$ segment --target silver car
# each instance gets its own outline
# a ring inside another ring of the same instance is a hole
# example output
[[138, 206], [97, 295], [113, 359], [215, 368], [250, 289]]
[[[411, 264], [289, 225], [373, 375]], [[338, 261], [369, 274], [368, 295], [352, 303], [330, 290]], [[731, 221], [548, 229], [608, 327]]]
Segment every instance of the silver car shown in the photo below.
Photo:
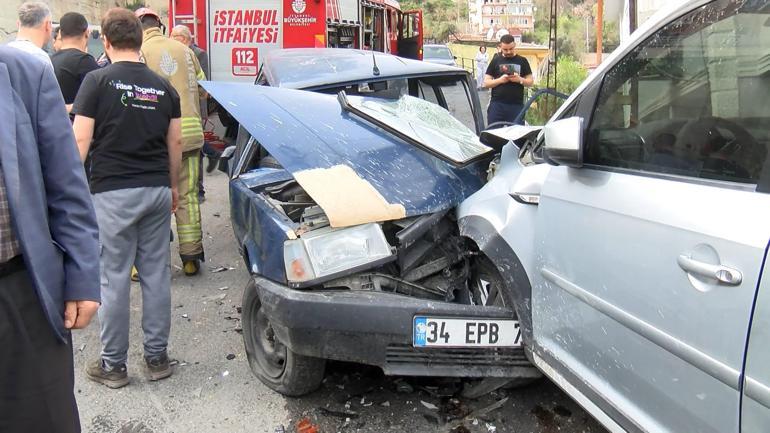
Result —
[[612, 431], [647, 432], [770, 432], [770, 279], [762, 278], [770, 237], [770, 167], [767, 156], [770, 132], [770, 8], [768, 1], [695, 1], [669, 5], [634, 34], [570, 97], [542, 130], [518, 126], [496, 131], [495, 135], [513, 140], [490, 170], [491, 181], [462, 204], [457, 215], [461, 234], [474, 240], [502, 277], [513, 298], [528, 355], [535, 365]]

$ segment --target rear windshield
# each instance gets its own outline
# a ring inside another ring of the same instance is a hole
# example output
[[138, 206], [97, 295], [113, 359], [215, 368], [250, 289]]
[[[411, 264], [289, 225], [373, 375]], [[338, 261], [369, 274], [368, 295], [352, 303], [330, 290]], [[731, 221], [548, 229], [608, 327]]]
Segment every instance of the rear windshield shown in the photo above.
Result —
[[448, 59], [453, 58], [451, 51], [447, 47], [439, 46], [438, 47], [432, 46], [424, 46], [424, 57], [429, 58], [446, 58]]

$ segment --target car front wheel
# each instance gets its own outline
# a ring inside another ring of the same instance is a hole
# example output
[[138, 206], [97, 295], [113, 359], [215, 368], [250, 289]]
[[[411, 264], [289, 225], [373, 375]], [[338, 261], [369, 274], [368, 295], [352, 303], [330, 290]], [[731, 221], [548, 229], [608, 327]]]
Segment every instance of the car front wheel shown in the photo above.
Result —
[[252, 278], [245, 288], [242, 303], [243, 334], [246, 353], [251, 370], [266, 386], [286, 396], [301, 396], [311, 392], [318, 388], [324, 376], [325, 360], [296, 354], [283, 344], [275, 334], [269, 319], [262, 309], [255, 282]]

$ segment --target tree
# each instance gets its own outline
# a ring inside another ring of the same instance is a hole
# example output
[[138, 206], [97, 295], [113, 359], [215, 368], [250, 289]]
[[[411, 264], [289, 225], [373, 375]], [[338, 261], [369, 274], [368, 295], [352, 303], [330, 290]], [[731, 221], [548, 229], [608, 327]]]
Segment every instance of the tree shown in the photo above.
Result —
[[466, 21], [468, 14], [468, 6], [467, 1], [459, 0], [406, 0], [399, 3], [402, 10], [421, 9], [423, 12], [423, 23], [424, 37], [437, 42], [446, 42], [451, 34], [456, 33], [459, 27], [457, 23]]
[[[557, 91], [564, 94], [569, 95], [587, 78], [588, 72], [580, 62], [568, 56], [560, 56], [557, 61]], [[536, 125], [543, 125], [552, 115], [565, 100], [551, 96], [541, 96], [537, 101], [529, 110], [526, 115], [526, 120], [529, 124]], [[543, 81], [533, 89], [537, 90], [545, 87], [545, 83]]]

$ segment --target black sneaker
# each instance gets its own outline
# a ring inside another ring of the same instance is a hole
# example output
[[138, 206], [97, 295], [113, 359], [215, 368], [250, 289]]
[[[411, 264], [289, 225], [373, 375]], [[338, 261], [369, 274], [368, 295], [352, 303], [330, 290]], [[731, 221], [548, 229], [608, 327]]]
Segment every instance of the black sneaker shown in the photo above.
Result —
[[207, 173], [211, 173], [218, 167], [219, 159], [218, 157], [207, 156], [207, 164], [205, 170]]
[[102, 384], [112, 389], [116, 389], [128, 385], [129, 381], [127, 373], [127, 369], [125, 364], [121, 364], [114, 366], [109, 366], [101, 359], [99, 359], [86, 366], [85, 374], [89, 379]]
[[168, 357], [166, 353], [158, 356], [150, 357], [145, 356], [145, 361], [150, 381], [156, 381], [164, 379], [172, 375], [173, 371], [170, 365]]

